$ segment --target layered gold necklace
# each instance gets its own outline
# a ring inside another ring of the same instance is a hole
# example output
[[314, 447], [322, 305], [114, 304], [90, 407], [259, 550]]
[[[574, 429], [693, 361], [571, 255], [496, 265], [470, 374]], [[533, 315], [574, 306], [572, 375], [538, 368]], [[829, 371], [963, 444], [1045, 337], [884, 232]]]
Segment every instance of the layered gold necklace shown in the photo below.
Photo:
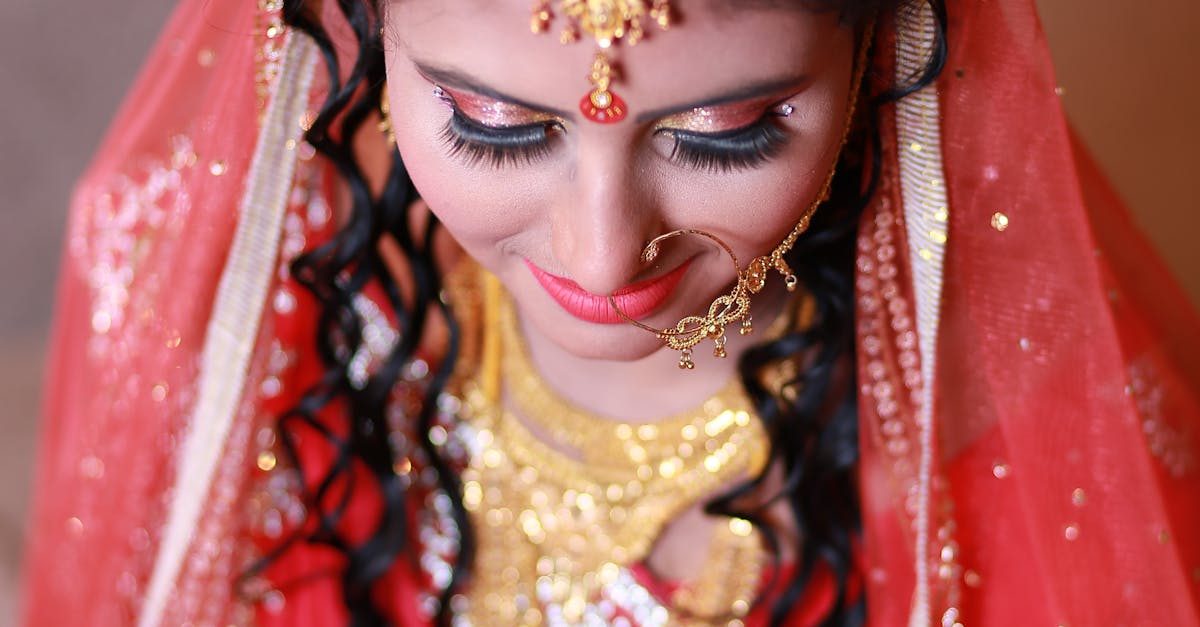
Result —
[[[471, 458], [462, 474], [464, 498], [477, 538], [477, 553], [463, 611], [472, 625], [581, 624], [610, 613], [631, 582], [629, 567], [644, 562], [665, 526], [700, 500], [761, 471], [768, 458], [768, 439], [738, 381], [733, 381], [694, 410], [654, 422], [621, 421], [594, 416], [564, 400], [545, 385], [527, 355], [510, 302], [493, 277], [482, 278], [484, 314], [480, 369], [463, 388], [468, 407], [462, 428]], [[734, 517], [715, 524], [705, 569], [662, 601], [674, 625], [739, 624], [756, 597], [766, 554], [751, 523]]]

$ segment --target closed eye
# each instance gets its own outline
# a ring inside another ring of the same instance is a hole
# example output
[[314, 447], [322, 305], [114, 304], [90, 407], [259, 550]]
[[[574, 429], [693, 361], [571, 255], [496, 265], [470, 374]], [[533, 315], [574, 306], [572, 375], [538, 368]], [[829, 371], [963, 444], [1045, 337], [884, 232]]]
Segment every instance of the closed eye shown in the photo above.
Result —
[[714, 133], [705, 133], [676, 129], [660, 129], [657, 133], [672, 137], [673, 144], [669, 158], [684, 166], [707, 171], [722, 172], [759, 167], [778, 155], [787, 144], [788, 134], [774, 119], [779, 115], [769, 112], [753, 123], [740, 128]]
[[552, 137], [556, 129], [561, 129], [561, 124], [553, 120], [541, 120], [525, 124], [509, 126], [495, 126], [481, 122], [465, 114], [451, 95], [439, 88], [435, 93], [451, 108], [451, 114], [441, 132], [441, 138], [451, 156], [458, 157], [469, 165], [485, 164], [495, 167], [526, 165], [547, 156], [552, 148]]

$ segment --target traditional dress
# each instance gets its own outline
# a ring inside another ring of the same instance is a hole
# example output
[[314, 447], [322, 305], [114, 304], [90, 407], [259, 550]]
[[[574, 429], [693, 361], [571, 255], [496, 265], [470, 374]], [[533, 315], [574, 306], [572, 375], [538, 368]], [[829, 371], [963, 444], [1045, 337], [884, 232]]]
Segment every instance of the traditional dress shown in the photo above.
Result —
[[[856, 274], [862, 528], [855, 596], [865, 594], [870, 625], [1198, 625], [1200, 617], [1200, 322], [1068, 128], [1033, 2], [1025, 0], [948, 1], [948, 60], [939, 81], [882, 110], [883, 170], [881, 185], [860, 225]], [[345, 565], [334, 551], [294, 544], [255, 577], [243, 577], [306, 517], [297, 473], [282, 463], [274, 423], [323, 369], [312, 352], [316, 306], [289, 274], [289, 261], [334, 232], [336, 174], [301, 138], [328, 86], [309, 38], [282, 25], [279, 1], [184, 0], [73, 199], [47, 384], [46, 409], [27, 559], [26, 625], [326, 625], [346, 622], [336, 571]], [[581, 592], [512, 588], [504, 571], [490, 573], [500, 604], [466, 593], [459, 614], [485, 624], [534, 620], [640, 625], [680, 624], [676, 608], [705, 589], [704, 573], [687, 582], [660, 581], [641, 562], [611, 559], [614, 568]], [[540, 529], [488, 505], [488, 482], [500, 468], [521, 475], [516, 434], [470, 378], [439, 400], [438, 440], [460, 465], [473, 524], [513, 531], [514, 543], [534, 538]], [[457, 546], [447, 500], [420, 457], [399, 455], [395, 471], [411, 489], [415, 551], [396, 562], [377, 587], [377, 598], [399, 625], [428, 624]], [[908, 7], [880, 22], [877, 63], [887, 83], [903, 82], [922, 66], [934, 41], [935, 19], [929, 8]], [[688, 426], [746, 445], [722, 463], [754, 468], [757, 421], [732, 404], [676, 426], [681, 438]], [[394, 320], [368, 291], [355, 305], [364, 321], [365, 345], [350, 366], [363, 377], [399, 337]], [[432, 365], [414, 359], [397, 382], [391, 428], [400, 452]], [[732, 520], [713, 540], [712, 564], [726, 558], [752, 582], [766, 575], [743, 542], [754, 533]], [[817, 572], [790, 621], [810, 625], [832, 604], [832, 575]], [[366, 533], [379, 506], [368, 488], [358, 486], [343, 524]], [[732, 600], [746, 624], [764, 624], [765, 614]], [[318, 467], [328, 452], [311, 440], [300, 451]], [[656, 467], [656, 478], [708, 461], [700, 454], [673, 470]], [[504, 553], [482, 541], [481, 561]], [[549, 495], [580, 511], [579, 493], [567, 504], [565, 492]], [[604, 495], [608, 513], [625, 495]]]

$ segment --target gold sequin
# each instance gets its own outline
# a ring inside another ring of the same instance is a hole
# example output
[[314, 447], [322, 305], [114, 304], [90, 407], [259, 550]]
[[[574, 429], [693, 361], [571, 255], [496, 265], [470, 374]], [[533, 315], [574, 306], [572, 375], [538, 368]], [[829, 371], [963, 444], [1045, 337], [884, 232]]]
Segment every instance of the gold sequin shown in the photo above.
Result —
[[740, 518], [732, 518], [729, 522], [729, 528], [735, 535], [743, 537], [749, 536], [753, 531], [753, 525], [747, 520]]
[[154, 385], [151, 391], [151, 396], [154, 401], [162, 402], [166, 398], [169, 388], [166, 383], [160, 383], [155, 385]]
[[921, 144], [917, 142], [913, 142], [909, 144], [909, 148], [912, 152], [917, 153], [922, 152], [923, 148]]
[[276, 457], [274, 453], [268, 450], [264, 450], [259, 453], [256, 461], [258, 468], [264, 471], [270, 471], [276, 467]]
[[1085, 491], [1081, 488], [1077, 488], [1072, 491], [1071, 500], [1076, 507], [1081, 507], [1085, 504], [1087, 499]]
[[995, 212], [991, 217], [991, 225], [996, 231], [1003, 232], [1008, 228], [1010, 222], [1008, 216], [1001, 212]]

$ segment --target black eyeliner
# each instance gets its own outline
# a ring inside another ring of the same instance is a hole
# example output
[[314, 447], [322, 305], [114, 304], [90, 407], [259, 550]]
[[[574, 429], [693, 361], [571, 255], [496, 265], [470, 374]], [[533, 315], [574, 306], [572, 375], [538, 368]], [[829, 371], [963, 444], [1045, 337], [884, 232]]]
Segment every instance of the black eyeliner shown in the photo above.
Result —
[[501, 127], [488, 126], [462, 113], [452, 95], [438, 88], [435, 95], [450, 107], [452, 113], [443, 128], [440, 135], [451, 156], [462, 158], [469, 166], [485, 162], [495, 167], [527, 164], [547, 155], [550, 151], [549, 136], [550, 123], [538, 122], [519, 126]]
[[727, 172], [737, 169], [747, 169], [757, 167], [778, 155], [788, 140], [786, 132], [772, 121], [770, 116], [765, 116], [749, 126], [711, 134], [688, 131], [664, 129], [660, 131], [670, 136], [673, 140], [671, 159], [693, 168], [717, 172]]
[[[552, 148], [550, 141], [551, 129], [560, 125], [552, 122], [539, 122], [517, 126], [495, 127], [484, 124], [462, 113], [451, 95], [441, 91], [437, 96], [450, 107], [452, 112], [440, 135], [450, 155], [461, 159], [469, 165], [477, 165], [485, 162], [493, 167], [528, 165], [549, 155]], [[669, 159], [683, 166], [711, 172], [727, 172], [758, 167], [779, 154], [788, 140], [786, 132], [773, 121], [774, 115], [769, 112], [756, 121], [744, 127], [716, 133], [698, 133], [693, 131], [662, 129], [657, 132], [671, 136], [673, 143]]]

